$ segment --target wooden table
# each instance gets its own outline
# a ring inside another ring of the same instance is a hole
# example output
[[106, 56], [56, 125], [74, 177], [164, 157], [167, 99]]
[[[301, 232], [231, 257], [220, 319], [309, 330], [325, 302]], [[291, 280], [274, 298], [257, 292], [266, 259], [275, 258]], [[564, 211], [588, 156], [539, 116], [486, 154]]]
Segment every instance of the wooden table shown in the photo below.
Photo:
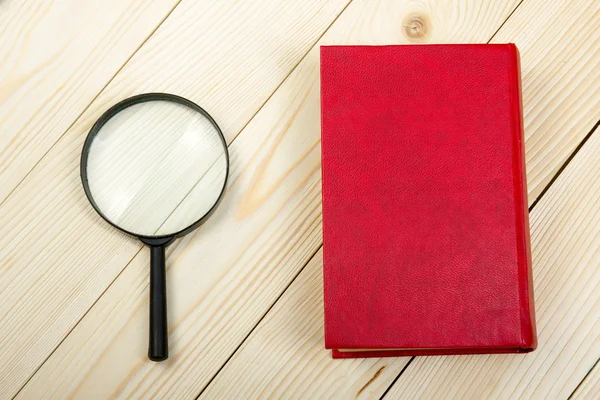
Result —
[[[451, 1], [399, 0], [206, 1], [190, 0], [88, 0], [38, 1], [4, 0], [0, 10], [0, 398], [228, 398], [502, 398], [600, 398], [600, 129], [600, 2], [596, 0], [473, 0]], [[432, 43], [436, 42], [515, 42], [521, 51], [528, 178], [539, 349], [531, 354], [336, 360], [323, 347], [319, 94], [318, 46], [322, 44]], [[86, 201], [79, 178], [79, 159], [82, 143], [93, 122], [114, 102], [149, 90], [176, 93], [203, 105], [221, 125], [231, 149], [231, 179], [224, 202], [206, 225], [168, 248], [168, 293], [171, 358], [164, 363], [147, 361], [148, 252], [139, 242], [106, 225]]]

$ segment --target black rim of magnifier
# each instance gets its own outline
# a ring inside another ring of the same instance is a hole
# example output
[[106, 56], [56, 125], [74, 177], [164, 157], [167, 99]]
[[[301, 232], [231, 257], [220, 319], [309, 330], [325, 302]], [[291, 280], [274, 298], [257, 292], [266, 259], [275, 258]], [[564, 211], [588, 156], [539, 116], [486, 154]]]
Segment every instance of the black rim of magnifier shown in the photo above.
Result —
[[[215, 120], [201, 107], [187, 99], [176, 95], [165, 93], [146, 93], [130, 97], [116, 104], [107, 110], [95, 123], [92, 127], [84, 143], [81, 156], [80, 171], [81, 179], [85, 194], [95, 211], [107, 222], [114, 227], [123, 232], [139, 239], [146, 244], [150, 245], [167, 244], [174, 239], [185, 235], [202, 225], [211, 215], [215, 210], [223, 197], [227, 183], [229, 174], [229, 154], [226, 140], [221, 130]], [[188, 107], [202, 114], [205, 118], [209, 120], [216, 130], [221, 142], [225, 156], [226, 165], [225, 178], [220, 192], [218, 197], [213, 205], [202, 217], [185, 228], [175, 233], [167, 235], [150, 236], [140, 235], [122, 228], [111, 221], [100, 209], [96, 204], [89, 188], [87, 173], [87, 166], [89, 151], [96, 136], [105, 124], [114, 116], [128, 107], [138, 104], [151, 101], [165, 101], [177, 103]]]
[[[87, 198], [94, 209], [106, 222], [123, 232], [137, 238], [150, 247], [151, 255], [150, 278], [150, 332], [148, 357], [154, 361], [161, 361], [168, 358], [168, 328], [167, 324], [165, 247], [175, 239], [192, 231], [201, 225], [212, 214], [223, 197], [229, 176], [229, 156], [227, 144], [222, 131], [212, 117], [202, 108], [189, 100], [172, 94], [162, 93], [147, 93], [128, 98], [114, 105], [101, 116], [92, 127], [84, 143], [81, 156], [80, 173], [83, 187]], [[165, 101], [177, 103], [188, 107], [198, 112], [208, 119], [216, 130], [221, 141], [226, 160], [225, 178], [219, 195], [210, 209], [199, 219], [187, 227], [175, 233], [167, 235], [147, 236], [141, 235], [125, 230], [111, 221], [98, 207], [90, 191], [87, 174], [88, 155], [92, 144], [96, 136], [109, 119], [130, 106], [151, 101]]]

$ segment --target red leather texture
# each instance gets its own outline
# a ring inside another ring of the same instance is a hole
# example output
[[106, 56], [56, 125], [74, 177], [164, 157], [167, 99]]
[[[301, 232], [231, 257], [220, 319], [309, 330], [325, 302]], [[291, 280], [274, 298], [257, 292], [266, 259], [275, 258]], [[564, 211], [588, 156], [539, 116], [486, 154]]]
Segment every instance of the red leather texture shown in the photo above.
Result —
[[[325, 343], [336, 358], [451, 354], [527, 352], [537, 347], [532, 287], [518, 51], [514, 45], [468, 45], [329, 46], [321, 47], [321, 74]], [[335, 349], [403, 349], [380, 351], [340, 352]]]

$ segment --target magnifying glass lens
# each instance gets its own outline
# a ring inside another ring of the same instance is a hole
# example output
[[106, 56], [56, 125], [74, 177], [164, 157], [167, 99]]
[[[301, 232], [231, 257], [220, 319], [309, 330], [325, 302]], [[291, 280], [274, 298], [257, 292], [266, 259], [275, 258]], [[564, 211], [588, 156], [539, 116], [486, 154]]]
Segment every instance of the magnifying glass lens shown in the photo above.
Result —
[[227, 174], [227, 160], [221, 136], [214, 123], [196, 109], [171, 101], [154, 100], [131, 105], [114, 114], [97, 132], [90, 145], [87, 157], [87, 179], [90, 193], [97, 208], [111, 223], [133, 235], [145, 237], [159, 237], [173, 235], [186, 229], [208, 213], [220, 197]]

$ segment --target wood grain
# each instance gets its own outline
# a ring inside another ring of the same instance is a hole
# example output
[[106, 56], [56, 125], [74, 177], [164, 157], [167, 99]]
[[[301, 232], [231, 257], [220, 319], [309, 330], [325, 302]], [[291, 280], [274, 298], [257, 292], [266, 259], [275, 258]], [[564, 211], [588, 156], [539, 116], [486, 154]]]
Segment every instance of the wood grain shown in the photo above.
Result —
[[323, 321], [323, 295], [322, 250], [319, 250], [246, 341], [202, 394], [201, 399], [250, 399], [283, 398], [312, 399], [330, 398], [341, 399], [368, 398], [379, 399], [395, 377], [399, 374], [410, 358], [383, 358], [333, 360], [329, 351], [324, 350]]
[[[255, 132], [245, 141], [240, 136], [233, 167], [236, 177], [229, 191], [237, 198], [221, 208], [215, 222], [171, 250], [170, 290], [170, 308], [175, 317], [172, 332], [174, 356], [169, 366], [148, 365], [143, 355], [145, 351], [146, 308], [147, 258], [142, 252], [125, 270], [21, 394], [25, 398], [94, 394], [133, 395], [192, 395], [208, 381], [214, 368], [224, 361], [298, 270], [320, 244], [318, 163], [318, 141], [311, 142], [317, 126], [316, 69], [301, 65], [261, 112], [246, 130]], [[4, 231], [2, 262], [9, 267], [0, 271], [0, 292], [14, 291], [0, 314], [13, 350], [26, 350], [24, 359], [11, 359], [11, 367], [34, 369], [41, 357], [31, 359], [31, 353], [48, 354], [48, 338], [33, 340], [27, 330], [38, 332], [44, 326], [56, 338], [62, 336], [137, 250], [137, 243], [125, 240], [100, 224], [80, 195], [75, 169], [80, 142], [77, 138], [107, 104], [150, 80], [149, 89], [176, 75], [165, 87], [186, 91], [202, 104], [198, 82], [185, 86], [198, 75], [176, 69], [181, 60], [169, 52], [165, 66], [140, 67], [143, 62], [168, 52], [166, 35], [163, 47], [140, 58], [137, 69], [123, 70], [124, 78], [72, 129], [70, 139], [60, 143], [15, 193], [10, 213], [0, 210], [0, 226]], [[375, 43], [413, 41], [486, 41], [496, 26], [492, 21], [509, 10], [507, 3], [491, 2], [471, 11], [452, 13], [451, 4], [410, 2], [397, 5], [397, 10], [378, 5], [388, 18], [383, 22], [357, 15], [338, 28], [331, 42]], [[223, 88], [224, 77], [238, 76], [248, 65], [236, 69], [239, 58], [220, 69], [204, 80], [222, 118], [233, 128], [242, 126], [245, 112], [230, 106], [238, 91], [254, 104], [252, 90], [262, 90], [259, 80], [242, 88], [225, 85], [229, 93], [220, 99], [212, 94]], [[554, 113], [575, 126], [580, 108], [565, 100]], [[553, 39], [530, 48], [531, 54], [549, 52], [556, 44]], [[282, 51], [270, 48], [256, 58], [271, 60]], [[534, 13], [523, 20], [551, 31]], [[582, 81], [573, 81], [561, 89], [566, 93], [577, 91]], [[206, 72], [190, 60], [199, 56], [194, 52], [182, 57], [201, 72]], [[30, 314], [13, 312], [31, 300]], [[528, 25], [518, 24], [510, 36], [532, 28]], [[39, 294], [42, 289], [59, 288], [52, 296]], [[272, 70], [259, 78], [272, 85]], [[53, 312], [52, 318], [40, 321], [39, 312]], [[567, 19], [580, 16], [575, 9], [568, 9]], [[563, 131], [553, 126], [543, 136]], [[551, 105], [555, 97], [539, 97]], [[560, 161], [550, 157], [554, 167], [558, 168]], [[314, 56], [309, 55], [307, 63], [316, 63]], [[8, 257], [4, 251], [8, 242], [11, 246]], [[91, 251], [99, 239], [103, 246]], [[185, 28], [171, 27], [171, 34]], [[273, 17], [261, 21], [264, 28]], [[204, 42], [198, 33], [194, 42]], [[25, 298], [16, 302], [17, 293]], [[559, 65], [548, 64], [551, 71]], [[56, 176], [49, 186], [49, 176]]]
[[179, 0], [143, 2], [132, 0], [85, 1], [73, 0], [36, 2], [37, 1], [7, 0], [0, 3], [0, 204], [90, 103], [177, 4]]
[[[80, 323], [20, 393], [21, 398], [76, 396], [84, 398], [113, 396], [126, 398], [167, 397], [187, 397], [197, 395], [241, 342], [320, 245], [320, 170], [318, 70], [318, 48], [314, 48], [231, 145], [231, 182], [223, 202], [212, 218], [198, 231], [170, 249], [168, 263], [170, 333], [172, 357], [166, 363], [156, 364], [146, 361], [147, 287], [147, 255], [145, 251], [137, 255]], [[450, 8], [444, 3], [438, 6], [413, 2], [357, 1], [352, 3], [327, 33], [321, 43], [381, 43], [409, 41], [397, 22], [416, 12], [436, 16], [437, 25], [432, 25], [428, 31], [432, 41], [486, 41], [509, 14], [516, 3], [475, 2]], [[109, 233], [102, 236], [108, 244], [105, 249], [117, 249], [123, 239]], [[475, 32], [470, 29], [472, 25], [486, 27]], [[109, 276], [115, 270], [99, 273]], [[117, 264], [121, 260], [110, 260], [110, 264]]]
[[[79, 157], [84, 138], [93, 123], [109, 106], [130, 95], [151, 91], [176, 92], [204, 106], [219, 123], [229, 141], [237, 134], [346, 5], [346, 0], [290, 2], [257, 1], [253, 2], [222, 2], [185, 0], [173, 12], [167, 20], [127, 64], [119, 74], [7, 199], [0, 209], [0, 346], [0, 398], [12, 397], [44, 361], [140, 249], [140, 243], [124, 236], [99, 218], [85, 199], [79, 178]], [[146, 337], [143, 332], [135, 331], [142, 344]]]
[[600, 207], [600, 135], [597, 131], [584, 146], [543, 197], [531, 214], [533, 269], [539, 344], [535, 352], [525, 355], [495, 355], [416, 358], [399, 378], [386, 397], [391, 399], [400, 398], [456, 399], [469, 398], [567, 398], [600, 357]]
[[597, 363], [595, 366], [581, 383], [579, 387], [575, 391], [573, 394], [572, 399], [577, 400], [590, 399], [588, 400], [596, 399], [600, 398], [600, 363]]
[[537, 198], [561, 166], [600, 118], [600, 2], [593, 0], [565, 0], [551, 1], [525, 0], [493, 39], [495, 43], [512, 42], [516, 43], [521, 53], [522, 84], [524, 107], [524, 121], [526, 141], [528, 189], [531, 203]]

